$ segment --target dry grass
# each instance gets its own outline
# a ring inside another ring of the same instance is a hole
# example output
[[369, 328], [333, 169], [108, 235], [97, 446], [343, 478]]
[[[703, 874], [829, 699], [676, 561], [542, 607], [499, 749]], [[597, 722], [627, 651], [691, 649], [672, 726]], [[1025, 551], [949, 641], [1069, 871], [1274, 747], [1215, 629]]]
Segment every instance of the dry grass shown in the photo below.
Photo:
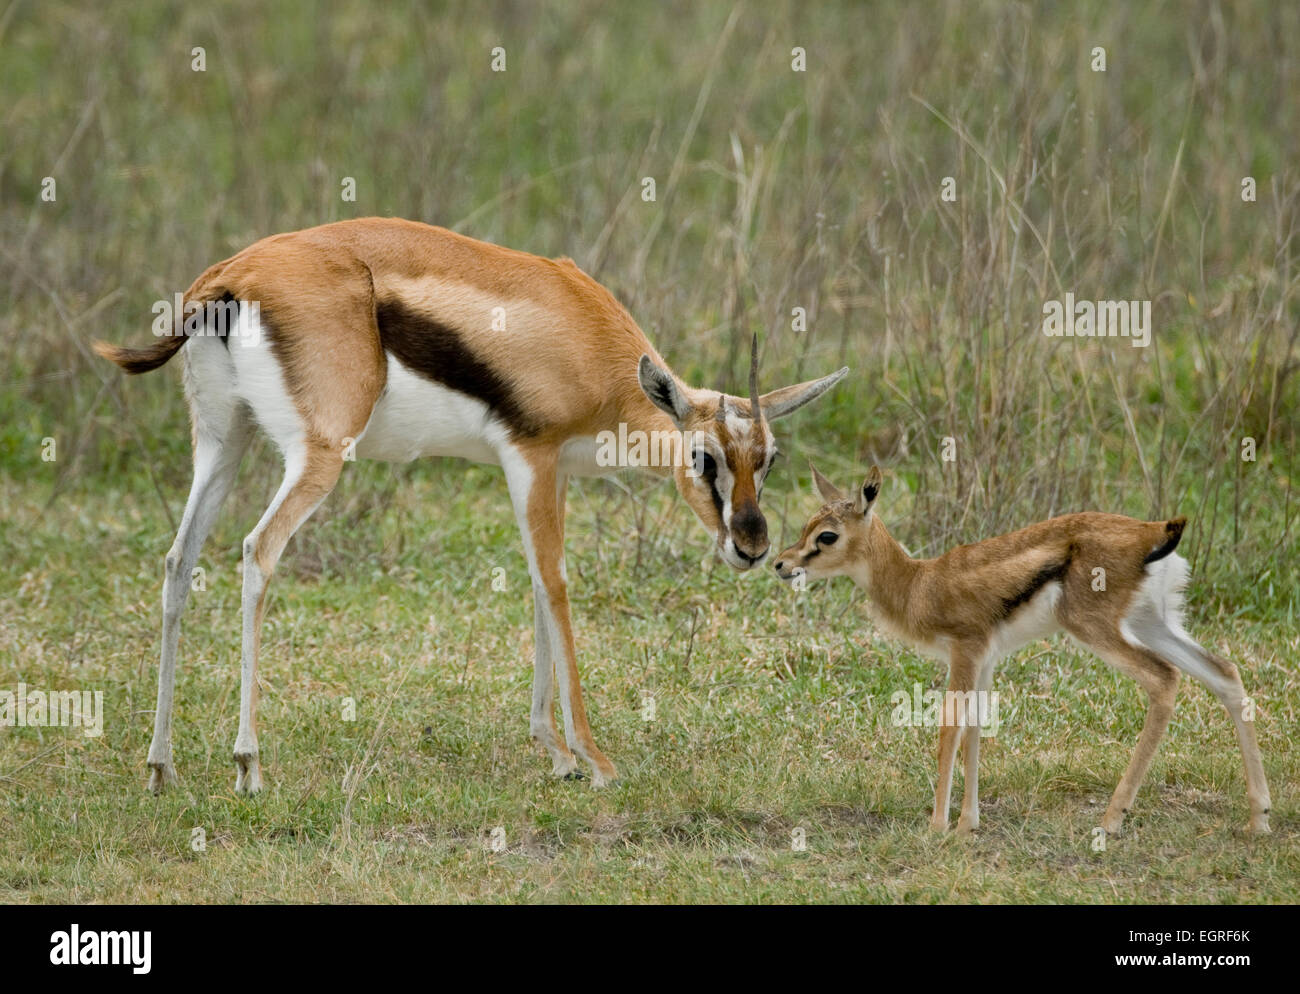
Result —
[[[184, 9], [15, 3], [0, 18], [0, 344], [0, 498], [0, 683], [98, 681], [114, 694], [114, 732], [91, 746], [27, 732], [0, 734], [0, 784], [0, 844], [12, 899], [423, 899], [1294, 900], [1296, 629], [1297, 239], [1300, 10], [1261, 3], [1152, 8], [971, 4], [531, 5], [344, 7], [319, 21], [280, 17], [249, 1]], [[1026, 696], [1022, 741], [990, 760], [992, 841], [974, 855], [918, 837], [931, 747], [902, 739], [877, 752], [861, 695], [935, 677], [923, 663], [871, 641], [839, 589], [792, 610], [779, 590], [696, 569], [703, 549], [685, 512], [649, 481], [587, 484], [573, 500], [575, 602], [598, 733], [631, 773], [631, 789], [610, 799], [544, 785], [522, 740], [529, 605], [492, 603], [477, 593], [492, 564], [520, 564], [499, 479], [455, 464], [358, 468], [289, 548], [267, 623], [277, 792], [252, 807], [227, 797], [238, 543], [279, 479], [269, 448], [256, 449], [207, 554], [213, 597], [189, 610], [181, 655], [190, 795], [154, 805], [135, 792], [150, 714], [161, 563], [188, 480], [188, 435], [175, 369], [128, 383], [88, 354], [89, 338], [145, 339], [153, 302], [185, 287], [204, 266], [269, 233], [367, 213], [411, 216], [547, 255], [571, 255], [618, 294], [673, 365], [693, 382], [739, 388], [749, 335], [761, 334], [766, 383], [853, 366], [831, 398], [782, 425], [781, 446], [794, 456], [764, 497], [778, 540], [808, 512], [804, 459], [846, 480], [874, 458], [896, 475], [889, 524], [923, 555], [1055, 513], [1086, 508], [1189, 517], [1195, 629], [1233, 649], [1268, 702], [1264, 739], [1284, 841], [1255, 848], [1227, 834], [1243, 807], [1226, 723], [1200, 694], [1206, 728], [1176, 726], [1144, 796], [1152, 820], [1122, 860], [1094, 873], [1082, 840], [1137, 728], [1136, 691], [1066, 653], [1070, 667], [1010, 668]], [[1154, 344], [1045, 339], [1042, 305], [1070, 290], [1082, 298], [1152, 300]], [[339, 727], [333, 698], [348, 688], [377, 701], [414, 659], [405, 706], [368, 754], [375, 726]], [[651, 734], [635, 718], [649, 679], [694, 702]], [[495, 817], [532, 842], [503, 862], [465, 854]], [[807, 818], [827, 835], [824, 855], [800, 863], [771, 840]], [[189, 823], [213, 824], [221, 864], [186, 855]], [[598, 882], [611, 847], [628, 861], [613, 890]], [[368, 755], [383, 762], [365, 783], [343, 775]], [[791, 72], [792, 47], [807, 49], [808, 72]], [[508, 50], [504, 75], [488, 68], [496, 44]], [[39, 201], [43, 177], [56, 177], [57, 201]], [[1093, 46], [1106, 47], [1107, 71], [1089, 69]], [[339, 199], [342, 178], [357, 179], [357, 202]], [[191, 71], [192, 47], [206, 48], [207, 72]], [[1242, 177], [1257, 179], [1258, 200], [1241, 201]], [[56, 439], [58, 461], [41, 461], [43, 439]]]

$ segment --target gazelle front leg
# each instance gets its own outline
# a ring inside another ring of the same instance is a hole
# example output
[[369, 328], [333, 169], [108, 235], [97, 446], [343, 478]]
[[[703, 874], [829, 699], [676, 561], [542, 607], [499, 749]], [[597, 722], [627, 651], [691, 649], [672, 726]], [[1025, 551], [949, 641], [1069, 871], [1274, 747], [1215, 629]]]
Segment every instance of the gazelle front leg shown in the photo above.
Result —
[[956, 830], [960, 834], [972, 834], [979, 826], [978, 769], [982, 724], [992, 683], [994, 659], [985, 659], [981, 665], [976, 682], [977, 695], [973, 707], [973, 714], [968, 711], [968, 718], [973, 718], [973, 723], [969, 721], [963, 737], [964, 773], [964, 791], [962, 807]]
[[[947, 830], [956, 752], [961, 736], [968, 732], [958, 722], [964, 718], [964, 708], [954, 708], [954, 693], [966, 694], [975, 688], [979, 654], [960, 644], [954, 645], [950, 653], [948, 690], [941, 713], [941, 722], [935, 804], [930, 824], [932, 830], [943, 832]], [[972, 755], [977, 763], [978, 750], [967, 747], [967, 767], [969, 771]], [[975, 799], [970, 791], [971, 783], [967, 781], [967, 799]], [[978, 727], [973, 730], [978, 742]]]
[[[557, 497], [558, 477], [555, 454], [546, 450], [525, 452], [511, 448], [501, 455], [529, 566], [535, 604], [535, 630], [538, 640], [535, 652], [533, 707], [530, 718], [530, 732], [548, 747], [555, 772], [564, 775], [574, 772], [574, 755], [591, 767], [593, 786], [602, 786], [618, 777], [616, 769], [594, 743], [587, 720], [578, 673], [565, 576], [562, 525]], [[560, 746], [550, 702], [552, 672], [558, 683], [567, 749]]]
[[[580, 777], [577, 760], [565, 743], [555, 723], [554, 706], [554, 690], [555, 670], [551, 644], [551, 628], [545, 599], [534, 593], [535, 630], [534, 647], [535, 653], [533, 695], [530, 719], [530, 735], [545, 747], [553, 762], [553, 776], [565, 778]], [[567, 477], [559, 475], [556, 486], [556, 502], [562, 551], [566, 484]]]

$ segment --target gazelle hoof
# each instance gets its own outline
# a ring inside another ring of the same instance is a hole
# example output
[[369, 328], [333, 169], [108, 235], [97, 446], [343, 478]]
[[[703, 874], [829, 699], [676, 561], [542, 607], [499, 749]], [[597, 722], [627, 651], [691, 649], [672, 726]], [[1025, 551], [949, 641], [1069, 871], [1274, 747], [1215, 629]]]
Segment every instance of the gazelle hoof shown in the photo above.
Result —
[[588, 779], [585, 773], [579, 770], [573, 770], [564, 774], [559, 778], [568, 781], [582, 781]]
[[1107, 835], [1113, 837], [1121, 837], [1123, 825], [1127, 811], [1122, 811], [1115, 813], [1108, 810], [1102, 819], [1101, 826]]
[[1267, 814], [1257, 815], [1252, 817], [1246, 829], [1247, 834], [1254, 835], [1265, 835], [1271, 833]]
[[250, 795], [258, 793], [262, 788], [259, 759], [257, 752], [236, 752], [235, 757], [237, 772], [235, 791], [238, 794]]
[[161, 794], [165, 787], [177, 784], [177, 777], [173, 765], [169, 762], [149, 763], [150, 773], [148, 788], [154, 794]]

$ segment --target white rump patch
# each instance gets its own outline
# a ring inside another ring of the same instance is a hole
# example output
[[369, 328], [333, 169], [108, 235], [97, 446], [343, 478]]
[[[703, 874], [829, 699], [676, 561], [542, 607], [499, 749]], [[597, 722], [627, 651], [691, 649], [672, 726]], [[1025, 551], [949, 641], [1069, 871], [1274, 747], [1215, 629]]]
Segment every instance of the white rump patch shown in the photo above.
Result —
[[194, 412], [198, 437], [215, 440], [219, 445], [225, 441], [235, 420], [240, 401], [233, 390], [236, 374], [229, 350], [221, 339], [214, 336], [198, 335], [191, 338], [183, 352], [184, 384]]
[[1174, 552], [1146, 567], [1147, 576], [1140, 586], [1138, 597], [1146, 597], [1156, 609], [1158, 615], [1173, 629], [1182, 631], [1184, 592], [1190, 576], [1190, 566], [1184, 558]]
[[290, 396], [279, 361], [274, 354], [264, 327], [248, 307], [241, 306], [235, 328], [228, 334], [227, 342], [235, 373], [233, 393], [249, 407], [258, 423], [286, 457], [302, 448], [305, 438], [305, 428], [302, 416]]
[[1183, 628], [1183, 593], [1191, 573], [1186, 560], [1175, 553], [1148, 565], [1146, 577], [1139, 587], [1129, 611], [1120, 624], [1121, 634], [1131, 643], [1147, 649], [1203, 682], [1221, 698], [1234, 688], [1214, 666], [1205, 659], [1204, 651]]

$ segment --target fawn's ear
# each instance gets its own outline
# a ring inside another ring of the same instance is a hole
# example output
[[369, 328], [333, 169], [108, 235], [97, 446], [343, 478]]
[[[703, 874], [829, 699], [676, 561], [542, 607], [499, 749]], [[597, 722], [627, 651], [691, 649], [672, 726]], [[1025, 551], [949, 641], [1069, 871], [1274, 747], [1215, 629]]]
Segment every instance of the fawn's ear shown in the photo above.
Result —
[[825, 503], [829, 504], [844, 498], [842, 492], [822, 475], [810, 461], [810, 467], [816, 488]]
[[882, 481], [882, 474], [878, 466], [873, 465], [856, 495], [854, 504], [855, 512], [861, 515], [865, 515], [869, 513], [878, 495]]

